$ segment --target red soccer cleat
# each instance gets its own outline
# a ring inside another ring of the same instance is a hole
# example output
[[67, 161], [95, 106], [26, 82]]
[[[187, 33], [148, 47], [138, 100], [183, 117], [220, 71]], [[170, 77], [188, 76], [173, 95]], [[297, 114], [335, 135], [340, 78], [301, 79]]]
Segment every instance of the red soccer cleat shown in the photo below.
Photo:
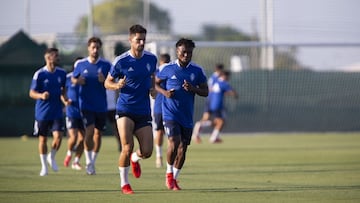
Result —
[[176, 179], [173, 179], [173, 183], [174, 187], [173, 185], [173, 190], [178, 191], [176, 190], [181, 190], [181, 188], [180, 188]]
[[134, 162], [130, 160], [130, 164], [131, 162], [133, 176], [136, 178], [139, 178], [141, 175], [141, 168], [139, 162]]
[[64, 160], [64, 163], [63, 163], [65, 167], [68, 167], [71, 160], [71, 156], [69, 156], [67, 155]]
[[122, 189], [122, 193], [125, 194], [134, 194], [134, 193], [130, 185], [131, 184], [127, 184], [125, 185], [120, 189]]
[[166, 179], [165, 183], [167, 187], [169, 190], [173, 190], [174, 186], [174, 184], [173, 173], [166, 173]]

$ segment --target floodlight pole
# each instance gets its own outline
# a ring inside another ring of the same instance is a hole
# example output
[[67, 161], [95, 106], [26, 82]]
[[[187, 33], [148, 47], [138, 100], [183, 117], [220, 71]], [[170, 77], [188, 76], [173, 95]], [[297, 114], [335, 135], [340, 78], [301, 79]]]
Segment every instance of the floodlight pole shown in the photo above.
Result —
[[273, 26], [273, 0], [261, 0], [261, 14], [262, 24], [261, 41], [264, 45], [261, 49], [261, 63], [262, 68], [267, 68], [265, 69], [273, 70], [274, 68], [274, 56], [273, 45], [274, 41]]
[[25, 0], [25, 17], [24, 21], [25, 27], [25, 33], [26, 31], [28, 35], [32, 34], [30, 32], [30, 16], [31, 18], [30, 13], [30, 0]]
[[87, 34], [88, 38], [90, 38], [94, 35], [93, 26], [93, 2], [92, 0], [88, 0], [88, 19]]
[[150, 28], [149, 26], [150, 18], [150, 0], [143, 0], [143, 25], [149, 32]]

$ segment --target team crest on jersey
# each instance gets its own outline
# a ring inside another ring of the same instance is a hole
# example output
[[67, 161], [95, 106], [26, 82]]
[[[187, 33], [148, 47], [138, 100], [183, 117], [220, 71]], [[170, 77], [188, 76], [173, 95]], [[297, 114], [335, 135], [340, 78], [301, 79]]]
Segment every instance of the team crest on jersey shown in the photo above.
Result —
[[191, 81], [194, 81], [195, 77], [195, 74], [193, 73], [191, 73], [190, 78]]
[[82, 72], [85, 74], [89, 73], [88, 72], [88, 70], [86, 69]]
[[146, 66], [147, 70], [150, 71], [151, 69], [151, 65], [148, 63]]
[[61, 77], [56, 78], [58, 79], [58, 83], [61, 83]]
[[46, 79], [44, 80], [44, 84], [50, 83], [49, 82], [49, 81], [50, 80]]

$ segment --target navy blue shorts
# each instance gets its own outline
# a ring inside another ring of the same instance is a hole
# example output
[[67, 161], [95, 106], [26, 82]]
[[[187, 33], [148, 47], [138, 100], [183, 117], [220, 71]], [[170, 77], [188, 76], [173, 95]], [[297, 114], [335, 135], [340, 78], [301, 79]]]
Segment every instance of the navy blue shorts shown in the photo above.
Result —
[[186, 128], [182, 126], [178, 123], [174, 121], [164, 121], [164, 124], [165, 132], [168, 137], [177, 136], [181, 136], [181, 142], [187, 145], [190, 145], [192, 134], [192, 128]]
[[210, 110], [208, 111], [209, 113], [211, 118], [220, 118], [225, 119], [226, 115], [225, 111], [223, 110], [216, 110], [214, 111]]
[[154, 128], [156, 131], [161, 130], [165, 129], [164, 128], [163, 120], [162, 115], [161, 113], [158, 113], [154, 114], [154, 122], [155, 126]]
[[106, 120], [107, 112], [95, 112], [84, 110], [82, 110], [82, 117], [84, 126], [88, 127], [89, 126], [94, 124], [97, 129], [101, 131], [105, 130], [106, 124]]
[[69, 129], [76, 129], [85, 130], [83, 122], [84, 121], [80, 118], [74, 118], [66, 117], [66, 128]]
[[42, 120], [38, 121], [36, 120], [34, 124], [34, 130], [33, 135], [36, 136], [48, 136], [49, 132], [58, 131], [64, 132], [64, 126], [63, 119], [58, 119], [56, 120]]
[[134, 123], [135, 124], [133, 132], [134, 132], [139, 129], [146, 126], [152, 126], [152, 118], [150, 114], [148, 115], [139, 115], [123, 112], [116, 112], [116, 117], [115, 115], [116, 120], [122, 117], [126, 117], [132, 120]]

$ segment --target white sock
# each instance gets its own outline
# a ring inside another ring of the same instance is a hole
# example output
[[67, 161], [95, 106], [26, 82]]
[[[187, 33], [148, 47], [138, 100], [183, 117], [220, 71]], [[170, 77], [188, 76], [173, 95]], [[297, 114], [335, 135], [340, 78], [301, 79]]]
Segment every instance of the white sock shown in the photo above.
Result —
[[136, 162], [138, 162], [141, 158], [136, 154], [138, 153], [134, 152], [131, 154], [131, 161]]
[[40, 158], [42, 169], [46, 169], [47, 167], [47, 154], [40, 154]]
[[124, 185], [129, 184], [128, 178], [128, 174], [129, 172], [130, 166], [126, 167], [117, 167], [119, 168], [120, 180], [120, 186], [123, 187]]
[[213, 142], [214, 141], [219, 137], [219, 130], [215, 129], [214, 129], [211, 135], [210, 140], [211, 141]]
[[76, 156], [75, 157], [73, 163], [79, 163], [80, 158]]
[[86, 161], [86, 165], [90, 164], [91, 162], [92, 164], [92, 151], [90, 151], [84, 150], [85, 159]]
[[56, 149], [51, 149], [50, 155], [51, 159], [54, 159], [57, 151]]
[[197, 136], [200, 136], [201, 124], [201, 122], [199, 121], [195, 123], [193, 130], [192, 136], [193, 138]]
[[158, 145], [155, 145], [156, 157], [159, 158], [157, 157], [162, 157], [162, 147]]
[[176, 179], [177, 179], [178, 175], [179, 176], [181, 169], [178, 169], [174, 167], [173, 170], [173, 178]]
[[171, 165], [167, 163], [167, 166], [166, 173], [173, 173], [173, 165]]
[[207, 121], [201, 121], [201, 127], [210, 127], [212, 124], [213, 123], [209, 120], [205, 120]]
[[93, 151], [92, 154], [92, 163], [95, 165], [96, 160], [98, 155], [98, 153]]
[[72, 151], [71, 150], [67, 150], [67, 156], [71, 156], [72, 155]]

